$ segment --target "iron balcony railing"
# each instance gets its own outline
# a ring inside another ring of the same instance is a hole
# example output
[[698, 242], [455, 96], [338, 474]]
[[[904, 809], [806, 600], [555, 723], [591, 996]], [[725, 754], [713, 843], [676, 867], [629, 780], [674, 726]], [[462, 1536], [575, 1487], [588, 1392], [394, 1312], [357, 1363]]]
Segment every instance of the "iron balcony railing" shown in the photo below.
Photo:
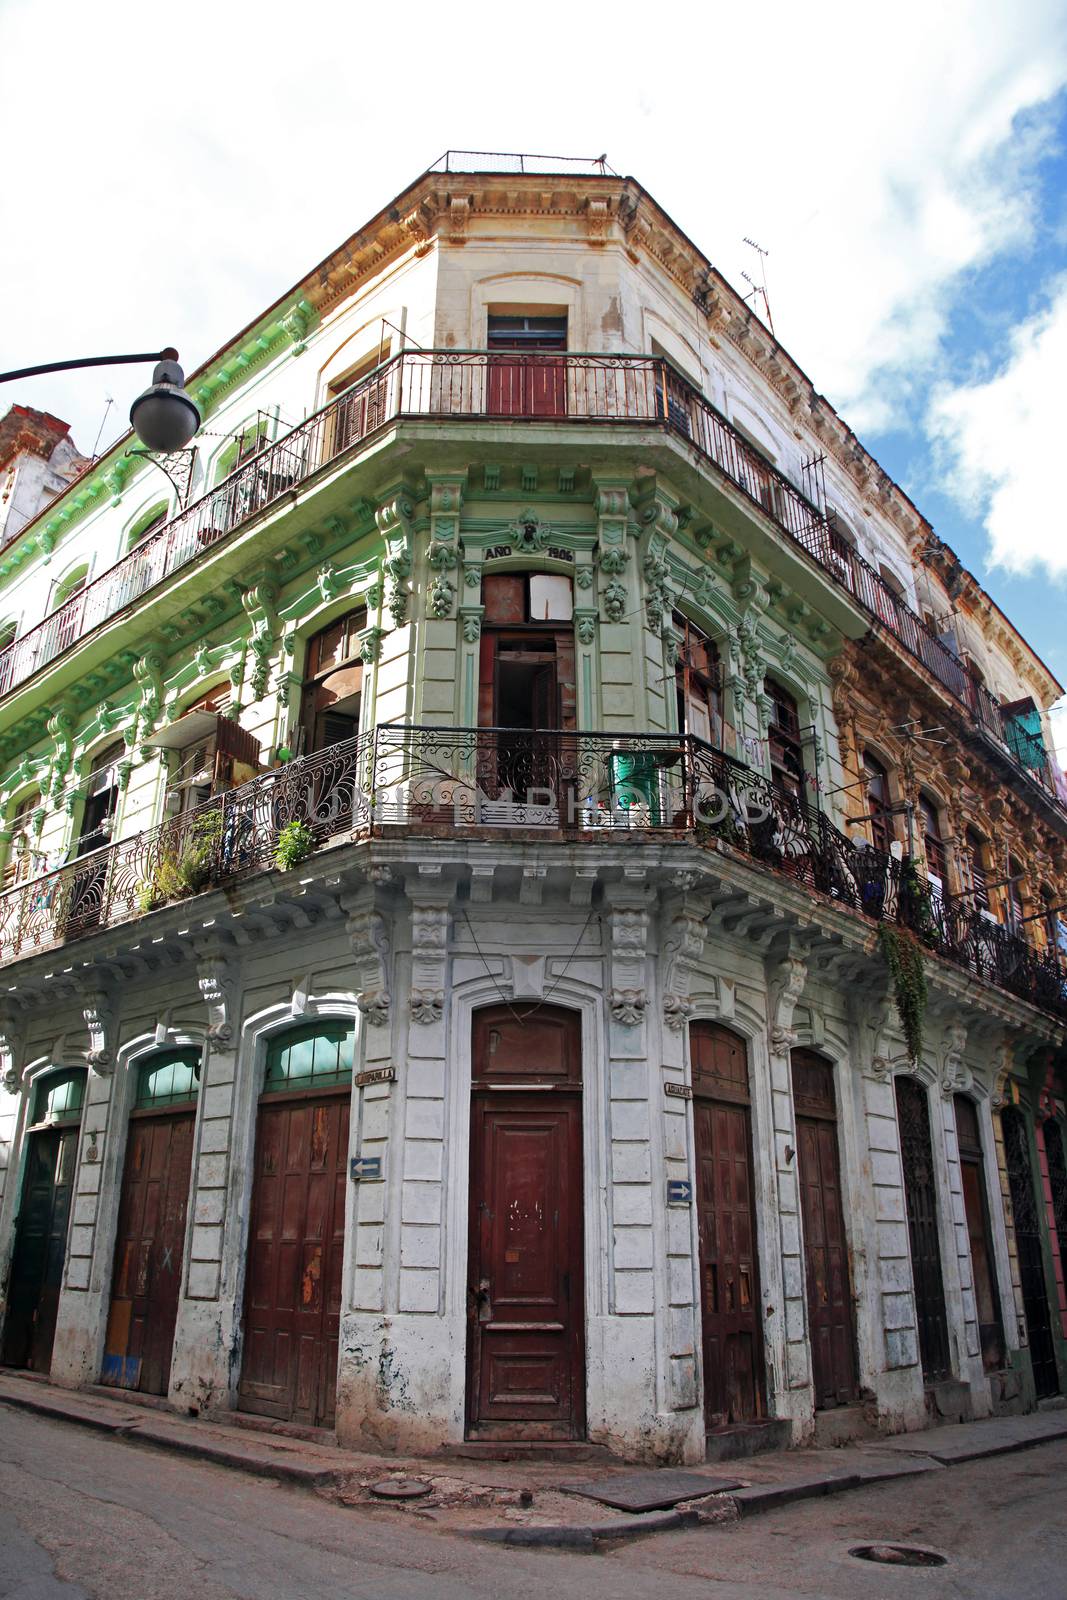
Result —
[[890, 856], [854, 844], [821, 813], [694, 736], [508, 730], [381, 725], [370, 733], [272, 770], [184, 815], [93, 852], [0, 895], [0, 965], [128, 921], [168, 902], [272, 868], [282, 827], [301, 822], [313, 848], [364, 837], [413, 835], [452, 839], [475, 830], [499, 839], [552, 837], [588, 846], [615, 839], [689, 838], [704, 846], [721, 842], [784, 877], [876, 922], [909, 924], [931, 950], [1045, 1010], [1067, 1018], [1067, 980], [1055, 954], [1041, 953], [1003, 926], [991, 922], [962, 900], [937, 900], [914, 888], [912, 875]]
[[718, 410], [662, 359], [642, 355], [404, 350], [285, 435], [246, 460], [219, 485], [147, 537], [124, 558], [0, 653], [0, 697], [6, 695], [113, 617], [127, 609], [387, 423], [402, 419], [497, 420], [519, 423], [641, 424], [660, 427], [683, 437], [762, 512], [965, 707], [973, 722], [1003, 743], [1018, 768], [1055, 793], [1047, 760], [1022, 763], [1013, 751], [1000, 705], [950, 650], [834, 528], [824, 513], [732, 426]]

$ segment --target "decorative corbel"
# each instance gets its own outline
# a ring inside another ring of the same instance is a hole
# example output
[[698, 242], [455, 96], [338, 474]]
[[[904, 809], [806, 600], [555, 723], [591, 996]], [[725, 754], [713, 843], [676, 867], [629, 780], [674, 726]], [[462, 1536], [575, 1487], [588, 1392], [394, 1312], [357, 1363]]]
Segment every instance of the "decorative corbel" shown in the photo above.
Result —
[[964, 1060], [964, 1053], [967, 1045], [968, 1029], [966, 1023], [957, 1017], [950, 1020], [946, 1027], [940, 1057], [940, 1079], [942, 1092], [947, 1098], [968, 1087], [970, 1075]]
[[208, 1012], [207, 1038], [216, 1049], [226, 1053], [233, 1048], [234, 1029], [230, 1011], [234, 982], [231, 964], [214, 947], [200, 948], [198, 959], [198, 989]]
[[771, 1054], [787, 1057], [797, 1042], [797, 1036], [792, 1027], [793, 1015], [807, 979], [808, 971], [806, 962], [794, 953], [787, 950], [784, 954], [771, 958], [766, 965], [768, 996], [769, 1041]]
[[19, 1094], [22, 1079], [24, 1044], [24, 1033], [22, 1023], [16, 1012], [6, 1008], [0, 1012], [0, 1084], [9, 1095]]
[[137, 741], [143, 746], [149, 735], [154, 732], [160, 718], [165, 694], [163, 675], [166, 663], [163, 654], [157, 650], [151, 649], [133, 663], [132, 674], [140, 689], [140, 697], [137, 709], [136, 734]]
[[610, 897], [608, 919], [611, 954], [611, 985], [609, 1004], [613, 1019], [624, 1026], [636, 1026], [644, 1021], [647, 1004], [646, 970], [649, 917], [647, 907], [649, 891], [611, 885], [606, 892]]
[[693, 1010], [690, 994], [691, 983], [696, 965], [704, 949], [706, 930], [703, 915], [683, 899], [672, 920], [662, 949], [664, 978], [663, 1012], [666, 1026], [676, 1033], [684, 1028]]
[[384, 542], [386, 554], [382, 564], [383, 573], [390, 581], [390, 590], [387, 605], [396, 627], [402, 627], [407, 619], [407, 611], [410, 595], [409, 582], [413, 566], [411, 520], [414, 514], [414, 504], [406, 491], [398, 491], [377, 506], [374, 513], [378, 531]]
[[369, 888], [342, 899], [342, 907], [346, 913], [346, 927], [356, 968], [356, 999], [358, 1008], [372, 1027], [385, 1027], [388, 1023], [391, 1009], [390, 980], [390, 945], [386, 918], [377, 907], [374, 888]]
[[114, 1021], [114, 1014], [111, 992], [105, 988], [88, 993], [83, 1008], [83, 1018], [89, 1031], [90, 1047], [85, 1053], [85, 1058], [90, 1068], [99, 1075], [109, 1077], [113, 1069], [114, 1059], [112, 1030]]
[[408, 892], [414, 903], [411, 914], [412, 966], [411, 1016], [416, 1023], [429, 1024], [442, 1020], [447, 970], [447, 952], [451, 913], [450, 906], [451, 884], [445, 884], [434, 875], [434, 881], [422, 884], [416, 879], [409, 880]]

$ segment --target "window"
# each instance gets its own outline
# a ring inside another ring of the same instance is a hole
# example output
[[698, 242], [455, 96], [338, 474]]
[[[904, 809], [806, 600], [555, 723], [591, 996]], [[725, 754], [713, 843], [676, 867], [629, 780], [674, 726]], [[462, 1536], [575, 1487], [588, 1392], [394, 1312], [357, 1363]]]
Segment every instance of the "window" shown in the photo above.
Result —
[[333, 436], [330, 445], [330, 454], [336, 454], [374, 430], [386, 418], [389, 374], [383, 372], [375, 382], [366, 383], [366, 379], [390, 358], [391, 344], [385, 341], [362, 359], [344, 375], [330, 384], [330, 397], [339, 397], [334, 414]]
[[354, 1057], [354, 1031], [350, 1022], [318, 1021], [289, 1030], [270, 1043], [267, 1054], [264, 1094], [341, 1086], [351, 1083]]
[[549, 622], [569, 623], [573, 615], [573, 598], [571, 580], [564, 575], [520, 574], [493, 574], [483, 580], [482, 592], [485, 624], [501, 625]]
[[888, 771], [868, 750], [864, 754], [864, 765], [867, 790], [868, 811], [872, 842], [875, 848], [885, 854], [889, 853], [890, 846], [895, 838], [895, 822], [891, 809]]
[[358, 733], [361, 704], [363, 665], [359, 652], [359, 636], [368, 623], [366, 609], [358, 608], [338, 618], [309, 640], [302, 703], [302, 729], [303, 753], [310, 753], [355, 737]]
[[676, 685], [679, 731], [696, 736], [718, 748], [722, 746], [723, 722], [721, 663], [716, 643], [680, 613], [673, 613], [673, 625], [681, 635], [676, 675]]
[[11, 837], [3, 873], [2, 889], [12, 888], [34, 876], [37, 870], [38, 859], [34, 847], [35, 832], [33, 824], [34, 813], [43, 801], [40, 793], [33, 793], [22, 800], [15, 809], [11, 824]]
[[966, 856], [973, 893], [972, 900], [975, 909], [991, 917], [988, 887], [988, 880], [984, 863], [985, 844], [974, 828], [968, 827], [965, 833]]
[[201, 1067], [200, 1051], [195, 1048], [155, 1053], [139, 1067], [135, 1105], [135, 1110], [157, 1110], [196, 1101]]
[[1008, 882], [1006, 886], [1006, 895], [1009, 917], [1009, 924], [1013, 929], [1017, 929], [1025, 916], [1025, 900], [1023, 888], [1023, 869], [1016, 859], [1008, 856]]
[[80, 1119], [84, 1100], [86, 1076], [84, 1069], [74, 1068], [50, 1074], [37, 1083], [33, 1105], [32, 1124], [36, 1126], [46, 1123], [78, 1123]]
[[1046, 940], [1050, 951], [1058, 953], [1060, 940], [1060, 925], [1054, 892], [1048, 884], [1040, 886], [1040, 894], [1042, 909], [1042, 925]]
[[944, 844], [941, 836], [938, 806], [932, 798], [924, 794], [920, 794], [918, 803], [923, 832], [923, 840], [929, 878], [936, 892], [940, 897], [947, 875], [947, 859]]
[[125, 754], [125, 744], [118, 740], [95, 755], [85, 788], [86, 797], [82, 818], [82, 831], [74, 846], [73, 857], [79, 857], [108, 844], [118, 803], [119, 783], [117, 764]]
[[804, 767], [797, 702], [789, 693], [773, 679], [767, 678], [764, 685], [765, 691], [772, 701], [769, 731], [769, 748], [772, 779], [781, 792], [802, 799], [804, 787]]
[[88, 576], [88, 565], [83, 565], [61, 580], [54, 591], [51, 610], [55, 612], [71, 600], [84, 589]]
[[7, 649], [15, 641], [17, 634], [17, 623], [13, 620], [0, 624], [0, 651]]
[[576, 702], [571, 579], [531, 573], [490, 574], [483, 581], [484, 624], [480, 648], [479, 685], [479, 725], [513, 729], [546, 730], [573, 728]]
[[165, 501], [151, 509], [135, 522], [130, 532], [127, 543], [127, 551], [131, 551], [143, 542], [147, 537], [167, 520], [168, 512], [168, 505]]

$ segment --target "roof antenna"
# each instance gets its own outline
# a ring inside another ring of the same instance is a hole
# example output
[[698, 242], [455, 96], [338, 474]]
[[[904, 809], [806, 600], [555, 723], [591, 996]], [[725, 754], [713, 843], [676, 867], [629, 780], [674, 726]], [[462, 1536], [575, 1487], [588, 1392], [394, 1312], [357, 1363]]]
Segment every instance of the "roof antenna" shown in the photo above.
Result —
[[757, 252], [760, 259], [761, 280], [758, 284], [746, 273], [742, 272], [741, 276], [752, 285], [754, 293], [760, 294], [763, 301], [766, 317], [771, 333], [775, 334], [773, 319], [771, 312], [767, 288], [766, 271], [766, 259], [769, 253], [750, 237], [745, 236], [743, 242]]
[[114, 397], [110, 395], [106, 395], [106, 404], [91, 455], [91, 460], [95, 462], [97, 458], [98, 448], [108, 414], [114, 402]]

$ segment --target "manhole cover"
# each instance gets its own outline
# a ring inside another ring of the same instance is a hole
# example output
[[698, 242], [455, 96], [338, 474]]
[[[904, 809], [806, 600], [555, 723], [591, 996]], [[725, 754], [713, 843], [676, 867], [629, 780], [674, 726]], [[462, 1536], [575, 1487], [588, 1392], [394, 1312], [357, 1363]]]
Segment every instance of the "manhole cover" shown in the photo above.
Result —
[[380, 1498], [400, 1500], [414, 1499], [431, 1494], [431, 1485], [425, 1481], [414, 1479], [392, 1479], [380, 1481], [370, 1486], [370, 1493]]
[[855, 1558], [879, 1564], [929, 1568], [947, 1565], [947, 1558], [935, 1552], [916, 1547], [890, 1544], [876, 1544], [853, 1547], [848, 1553]]

